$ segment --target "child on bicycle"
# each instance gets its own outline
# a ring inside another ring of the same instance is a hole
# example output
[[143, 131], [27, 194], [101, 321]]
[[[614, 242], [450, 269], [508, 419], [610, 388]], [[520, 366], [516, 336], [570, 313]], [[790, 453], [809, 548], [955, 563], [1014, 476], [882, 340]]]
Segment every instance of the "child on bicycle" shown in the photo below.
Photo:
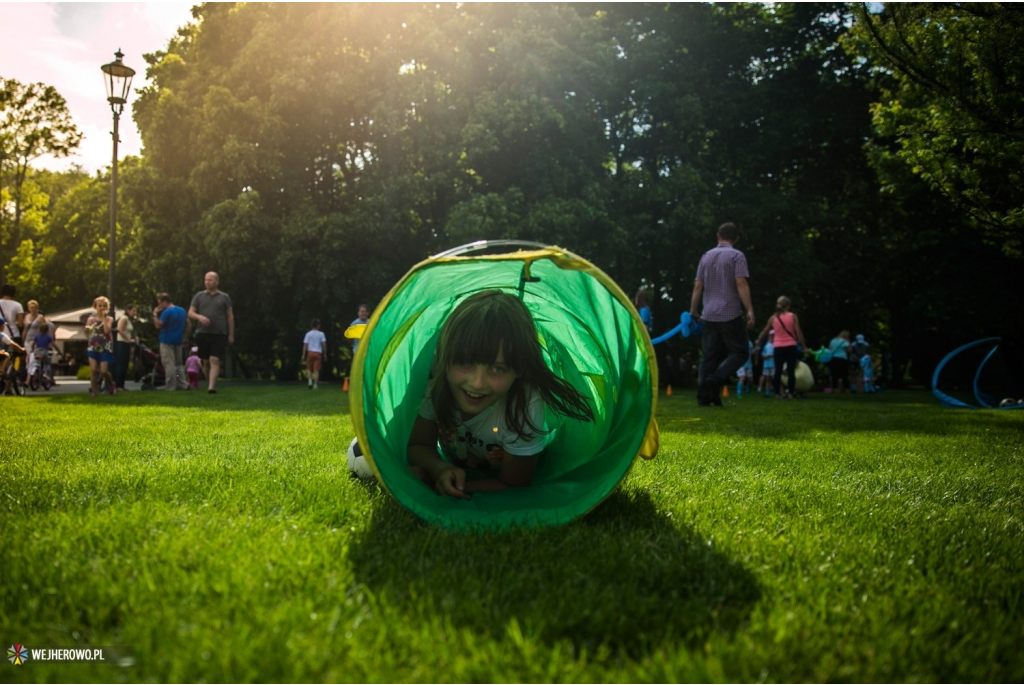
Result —
[[36, 336], [32, 354], [36, 361], [37, 368], [42, 375], [52, 377], [52, 370], [50, 361], [51, 355], [51, 347], [54, 341], [53, 337], [49, 332], [49, 323], [41, 323], [39, 326], [39, 332]]
[[[13, 362], [12, 352], [20, 356], [25, 353], [25, 349], [19, 345], [4, 331], [0, 329], [0, 377], [3, 381], [3, 395], [14, 394], [15, 389], [12, 385], [13, 379], [8, 376], [8, 372]], [[6, 322], [2, 315], [0, 315], [0, 327], [2, 327]]]

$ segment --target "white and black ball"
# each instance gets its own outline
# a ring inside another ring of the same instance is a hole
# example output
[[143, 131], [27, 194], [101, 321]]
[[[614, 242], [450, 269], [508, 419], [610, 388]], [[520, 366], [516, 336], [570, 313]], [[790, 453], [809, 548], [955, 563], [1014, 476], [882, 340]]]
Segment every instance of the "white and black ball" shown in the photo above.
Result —
[[359, 478], [368, 479], [374, 478], [374, 474], [363, 454], [358, 442], [358, 438], [353, 438], [347, 450], [347, 463], [348, 467], [353, 474]]

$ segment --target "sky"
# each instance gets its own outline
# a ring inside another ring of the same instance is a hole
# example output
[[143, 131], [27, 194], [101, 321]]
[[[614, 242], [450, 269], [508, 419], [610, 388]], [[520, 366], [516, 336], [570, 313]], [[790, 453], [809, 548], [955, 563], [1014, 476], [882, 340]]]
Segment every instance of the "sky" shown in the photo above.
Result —
[[90, 174], [109, 166], [112, 158], [111, 136], [113, 117], [106, 95], [101, 66], [114, 60], [114, 53], [120, 48], [124, 55], [122, 62], [136, 71], [128, 104], [120, 120], [119, 159], [141, 153], [141, 139], [130, 112], [137, 90], [150, 83], [145, 77], [146, 63], [142, 55], [164, 49], [179, 27], [191, 22], [191, 2], [143, 3], [139, 2], [19, 3], [0, 2], [0, 76], [26, 83], [41, 82], [55, 87], [65, 99], [74, 122], [85, 137], [75, 155], [60, 159], [41, 157], [31, 164], [36, 168], [64, 170], [77, 163]]

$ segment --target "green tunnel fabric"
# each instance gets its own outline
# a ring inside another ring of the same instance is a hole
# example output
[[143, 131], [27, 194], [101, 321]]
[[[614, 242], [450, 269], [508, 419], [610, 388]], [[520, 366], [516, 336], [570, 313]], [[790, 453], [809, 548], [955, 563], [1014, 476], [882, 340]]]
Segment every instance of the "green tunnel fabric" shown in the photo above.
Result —
[[[651, 342], [635, 311], [613, 281], [584, 260], [554, 247], [545, 251], [427, 260], [410, 271], [381, 303], [367, 327], [352, 367], [352, 415], [363, 452], [384, 487], [404, 506], [428, 522], [456, 529], [494, 529], [559, 525], [590, 511], [616, 488], [643, 447], [646, 458], [655, 456], [657, 437], [653, 416], [657, 382]], [[406, 445], [426, 388], [440, 328], [453, 309], [468, 296], [483, 289], [501, 289], [521, 297], [535, 319], [547, 364], [589, 399], [597, 420], [593, 423], [572, 420], [549, 413], [549, 425], [559, 425], [557, 435], [539, 461], [531, 487], [476, 494], [469, 501], [439, 496], [410, 473], [406, 459]], [[520, 282], [526, 264], [533, 282]]]

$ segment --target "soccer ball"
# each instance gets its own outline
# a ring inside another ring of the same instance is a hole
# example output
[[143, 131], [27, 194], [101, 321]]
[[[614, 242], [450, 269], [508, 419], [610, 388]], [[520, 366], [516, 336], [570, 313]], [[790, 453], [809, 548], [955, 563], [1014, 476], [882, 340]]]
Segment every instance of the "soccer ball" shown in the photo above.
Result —
[[359, 478], [368, 479], [374, 478], [374, 474], [364, 456], [358, 443], [358, 438], [353, 438], [347, 450], [347, 463], [348, 467], [353, 474]]

